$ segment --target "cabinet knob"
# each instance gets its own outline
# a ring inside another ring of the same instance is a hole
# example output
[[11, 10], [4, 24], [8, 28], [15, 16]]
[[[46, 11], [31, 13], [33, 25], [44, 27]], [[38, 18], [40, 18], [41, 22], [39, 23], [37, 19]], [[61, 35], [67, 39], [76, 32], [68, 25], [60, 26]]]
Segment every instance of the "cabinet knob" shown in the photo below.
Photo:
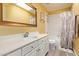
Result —
[[41, 50], [39, 49], [36, 51], [39, 52]]
[[37, 50], [40, 51], [40, 49]]
[[33, 48], [33, 46], [30, 47]]

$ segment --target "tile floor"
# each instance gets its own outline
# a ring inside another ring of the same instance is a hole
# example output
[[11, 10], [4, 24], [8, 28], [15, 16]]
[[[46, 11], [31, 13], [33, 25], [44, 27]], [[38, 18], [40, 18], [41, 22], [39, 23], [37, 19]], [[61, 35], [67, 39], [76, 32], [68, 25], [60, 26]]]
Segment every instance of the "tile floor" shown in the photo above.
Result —
[[50, 50], [47, 55], [48, 56], [76, 56], [74, 54], [70, 53], [60, 50]]

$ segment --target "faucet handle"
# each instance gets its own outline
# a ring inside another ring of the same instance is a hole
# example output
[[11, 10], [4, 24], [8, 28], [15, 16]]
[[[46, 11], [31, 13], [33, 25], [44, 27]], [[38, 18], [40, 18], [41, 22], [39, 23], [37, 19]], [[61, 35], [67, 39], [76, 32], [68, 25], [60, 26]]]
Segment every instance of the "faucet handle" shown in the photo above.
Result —
[[29, 33], [30, 32], [26, 32], [24, 35], [24, 37], [28, 37]]

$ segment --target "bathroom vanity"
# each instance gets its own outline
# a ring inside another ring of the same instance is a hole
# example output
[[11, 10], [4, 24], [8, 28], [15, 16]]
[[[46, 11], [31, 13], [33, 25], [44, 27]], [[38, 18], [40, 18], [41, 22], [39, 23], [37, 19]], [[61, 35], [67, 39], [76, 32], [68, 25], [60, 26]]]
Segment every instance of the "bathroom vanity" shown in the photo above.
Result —
[[1, 40], [0, 43], [0, 55], [3, 56], [45, 56], [48, 51], [49, 51], [49, 47], [48, 36], [47, 34], [41, 34], [39, 35], [35, 38], [23, 38], [19, 39], [14, 37], [15, 39], [12, 38], [12, 39]]

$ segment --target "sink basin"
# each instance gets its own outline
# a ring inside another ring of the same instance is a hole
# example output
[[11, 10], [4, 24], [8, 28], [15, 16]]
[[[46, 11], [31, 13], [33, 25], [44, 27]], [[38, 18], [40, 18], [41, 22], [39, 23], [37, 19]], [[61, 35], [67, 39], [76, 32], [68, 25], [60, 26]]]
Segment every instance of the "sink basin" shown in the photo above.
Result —
[[38, 38], [36, 37], [28, 37], [24, 38], [24, 40], [36, 40]]
[[29, 40], [27, 39], [32, 40], [38, 39], [37, 38], [39, 34], [38, 32], [30, 32], [28, 36], [28, 37], [25, 38], [25, 40]]
[[28, 36], [34, 38], [35, 38], [40, 34], [37, 32], [30, 32]]

